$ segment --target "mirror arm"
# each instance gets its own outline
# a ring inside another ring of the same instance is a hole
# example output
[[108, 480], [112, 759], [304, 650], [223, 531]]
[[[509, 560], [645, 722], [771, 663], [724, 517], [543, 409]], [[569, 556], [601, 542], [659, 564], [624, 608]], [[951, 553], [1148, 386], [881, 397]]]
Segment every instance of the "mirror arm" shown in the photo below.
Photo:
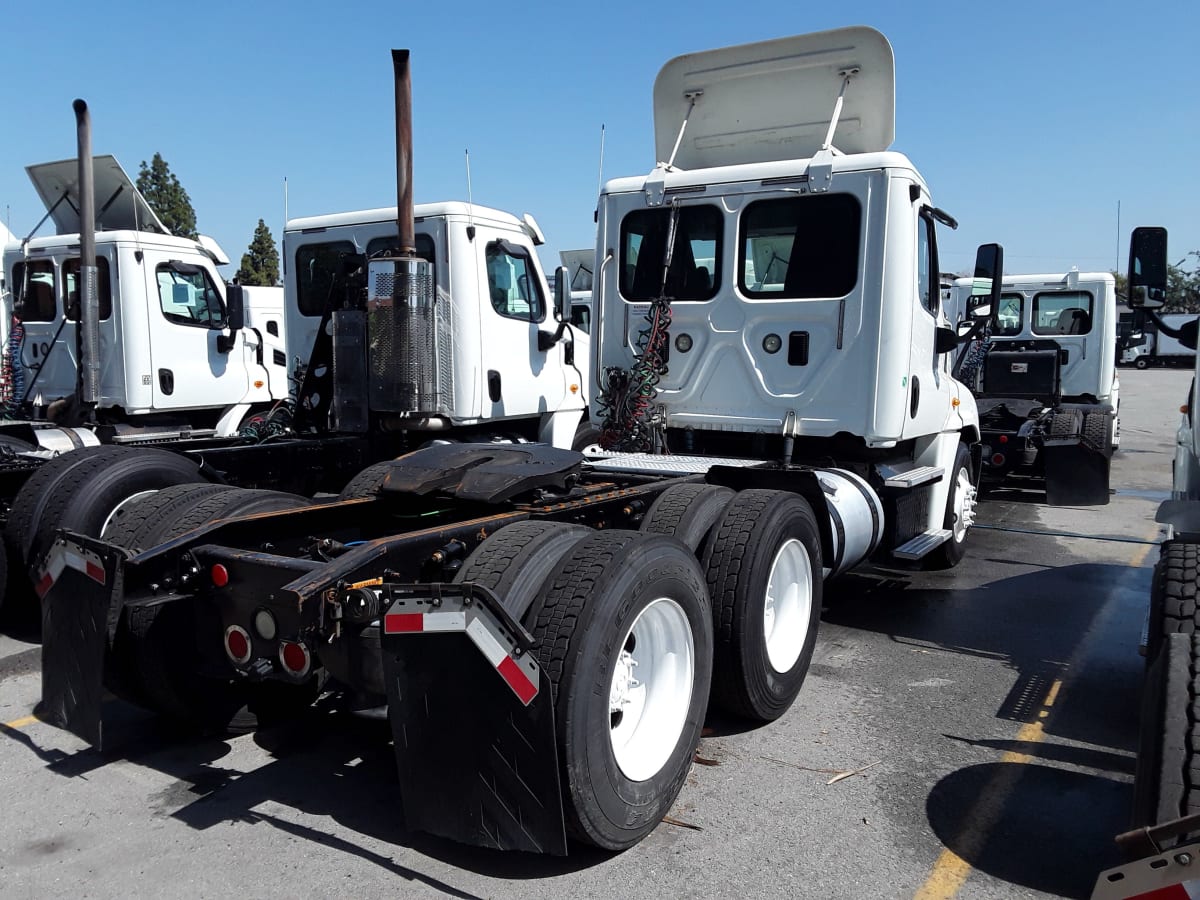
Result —
[[560, 321], [556, 329], [553, 333], [546, 332], [539, 329], [537, 333], [538, 337], [538, 350], [542, 352], [548, 351], [560, 341], [564, 334], [568, 323], [564, 321]]
[[1143, 308], [1144, 314], [1149, 317], [1159, 331], [1169, 337], [1177, 339], [1181, 336], [1181, 328], [1175, 328], [1166, 324], [1154, 310]]

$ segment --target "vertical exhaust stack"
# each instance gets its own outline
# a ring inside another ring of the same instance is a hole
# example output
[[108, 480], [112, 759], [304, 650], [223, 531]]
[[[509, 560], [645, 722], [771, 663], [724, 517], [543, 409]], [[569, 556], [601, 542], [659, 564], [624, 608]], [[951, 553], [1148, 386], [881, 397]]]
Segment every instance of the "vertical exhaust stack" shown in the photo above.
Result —
[[409, 50], [392, 50], [395, 87], [398, 254], [368, 260], [367, 324], [369, 407], [372, 412], [387, 414], [384, 426], [405, 429], [438, 429], [446, 427], [453, 408], [453, 353], [452, 308], [449, 298], [438, 298], [432, 264], [416, 255], [412, 184], [412, 110]]
[[98, 402], [100, 390], [98, 270], [95, 255], [95, 207], [93, 162], [91, 146], [90, 116], [86, 102], [77, 98], [73, 103], [77, 124], [77, 152], [79, 172], [81, 263], [79, 281], [79, 307], [76, 340], [78, 364], [77, 389], [78, 415], [85, 416]]

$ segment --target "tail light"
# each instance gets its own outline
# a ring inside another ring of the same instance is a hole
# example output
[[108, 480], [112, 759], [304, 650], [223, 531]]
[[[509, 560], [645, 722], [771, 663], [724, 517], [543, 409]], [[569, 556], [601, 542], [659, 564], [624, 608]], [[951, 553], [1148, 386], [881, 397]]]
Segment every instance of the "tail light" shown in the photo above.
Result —
[[231, 661], [238, 665], [244, 665], [251, 659], [252, 645], [250, 636], [246, 630], [235, 624], [226, 628], [224, 643], [226, 652]]
[[306, 676], [311, 668], [311, 654], [304, 644], [296, 642], [282, 641], [280, 644], [278, 657], [282, 667], [288, 674], [298, 678]]

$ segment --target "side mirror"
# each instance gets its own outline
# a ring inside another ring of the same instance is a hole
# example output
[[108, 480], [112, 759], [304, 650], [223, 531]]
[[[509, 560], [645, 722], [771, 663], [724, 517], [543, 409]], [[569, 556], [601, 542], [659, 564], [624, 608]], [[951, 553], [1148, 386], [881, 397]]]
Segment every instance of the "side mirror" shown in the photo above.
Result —
[[1128, 305], [1133, 309], [1158, 309], [1164, 305], [1167, 282], [1167, 229], [1160, 227], [1139, 227], [1134, 229], [1131, 237], [1129, 264], [1127, 275]]
[[245, 319], [245, 303], [243, 286], [238, 284], [227, 284], [226, 289], [226, 296], [227, 316], [226, 325], [230, 331], [229, 335], [221, 334], [217, 336], [217, 350], [221, 353], [229, 353], [236, 344], [237, 332], [244, 327]]
[[967, 300], [967, 316], [972, 319], [991, 319], [994, 327], [998, 325], [997, 318], [1003, 275], [1003, 247], [996, 243], [988, 243], [978, 247], [970, 296]]
[[951, 352], [957, 348], [959, 340], [955, 330], [947, 327], [937, 327], [935, 334], [935, 352], [939, 355]]
[[558, 266], [554, 272], [553, 294], [554, 316], [558, 322], [568, 321], [570, 314], [570, 272], [566, 266]]

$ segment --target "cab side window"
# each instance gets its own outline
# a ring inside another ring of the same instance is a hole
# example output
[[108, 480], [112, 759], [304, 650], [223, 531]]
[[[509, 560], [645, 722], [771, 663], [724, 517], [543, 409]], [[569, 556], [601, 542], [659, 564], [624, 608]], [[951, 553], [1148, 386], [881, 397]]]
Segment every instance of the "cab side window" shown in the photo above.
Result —
[[531, 260], [527, 251], [506, 241], [500, 240], [488, 244], [485, 250], [485, 263], [487, 274], [489, 295], [494, 309], [500, 316], [533, 322], [542, 322], [545, 317], [545, 301]]
[[[66, 314], [69, 321], [79, 321], [79, 304], [81, 296], [81, 286], [80, 281], [81, 259], [77, 257], [65, 261], [62, 268], [66, 306]], [[112, 313], [112, 294], [108, 260], [99, 255], [96, 259], [97, 267], [97, 284], [99, 304], [99, 320], [108, 320]]]
[[1032, 304], [1032, 332], [1041, 335], [1077, 335], [1090, 333], [1092, 325], [1093, 297], [1089, 292], [1075, 291], [1058, 291], [1035, 294]]
[[54, 266], [50, 259], [16, 262], [13, 271], [13, 282], [12, 286], [14, 301], [13, 314], [23, 322], [47, 322], [54, 321], [57, 315]]
[[940, 293], [938, 281], [938, 263], [933, 218], [923, 210], [917, 222], [917, 261], [918, 297], [923, 307], [936, 317], [939, 311]]
[[164, 317], [171, 322], [184, 325], [215, 329], [225, 327], [224, 306], [214, 285], [203, 268], [175, 261], [157, 266], [156, 275], [161, 307]]

